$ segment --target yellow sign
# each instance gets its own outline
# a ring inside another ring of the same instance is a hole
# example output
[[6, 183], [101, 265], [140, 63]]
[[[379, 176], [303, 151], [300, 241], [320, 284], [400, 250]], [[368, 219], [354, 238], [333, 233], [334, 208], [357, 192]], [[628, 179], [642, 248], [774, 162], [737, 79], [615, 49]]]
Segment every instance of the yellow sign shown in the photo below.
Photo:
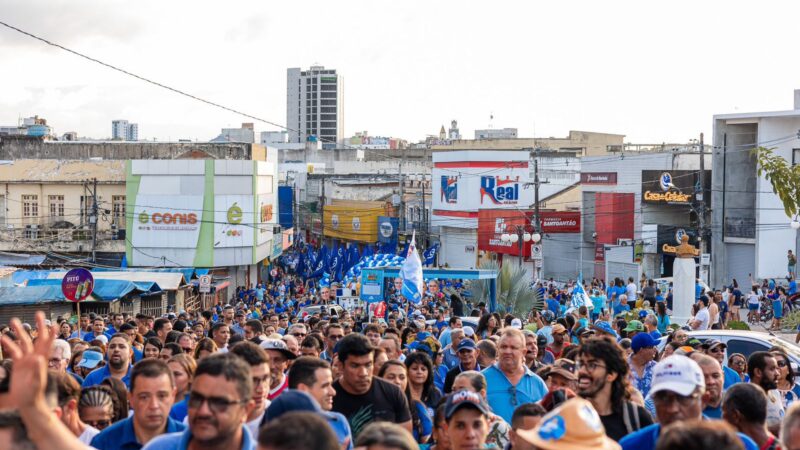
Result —
[[384, 207], [377, 207], [369, 203], [362, 206], [356, 204], [350, 203], [346, 205], [325, 205], [324, 212], [323, 232], [324, 236], [349, 240], [374, 243], [377, 239], [378, 225], [378, 216], [386, 215]]
[[692, 196], [691, 194], [684, 194], [680, 192], [671, 191], [665, 192], [661, 192], [645, 191], [644, 196], [643, 195], [645, 201], [652, 201], [672, 203], [690, 203]]

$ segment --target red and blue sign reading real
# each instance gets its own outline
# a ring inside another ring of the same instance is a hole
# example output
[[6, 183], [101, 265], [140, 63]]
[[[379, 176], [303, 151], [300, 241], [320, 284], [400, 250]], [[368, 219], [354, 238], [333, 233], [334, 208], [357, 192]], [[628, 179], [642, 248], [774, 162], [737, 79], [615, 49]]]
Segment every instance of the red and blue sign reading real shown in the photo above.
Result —
[[510, 204], [518, 202], [520, 193], [519, 182], [519, 177], [483, 176], [482, 175], [480, 190], [481, 204], [484, 204], [484, 199], [488, 197], [488, 201], [494, 204]]

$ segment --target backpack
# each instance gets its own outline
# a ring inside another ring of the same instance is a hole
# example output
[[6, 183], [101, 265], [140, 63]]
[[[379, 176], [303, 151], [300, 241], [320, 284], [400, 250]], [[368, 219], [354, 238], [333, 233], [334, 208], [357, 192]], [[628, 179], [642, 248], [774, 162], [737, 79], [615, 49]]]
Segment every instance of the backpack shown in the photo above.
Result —
[[[640, 416], [639, 409], [634, 403], [630, 402], [625, 402], [623, 408], [623, 421], [625, 425], [627, 433], [628, 434], [632, 433], [641, 429]], [[633, 419], [633, 423], [631, 423], [631, 419]]]

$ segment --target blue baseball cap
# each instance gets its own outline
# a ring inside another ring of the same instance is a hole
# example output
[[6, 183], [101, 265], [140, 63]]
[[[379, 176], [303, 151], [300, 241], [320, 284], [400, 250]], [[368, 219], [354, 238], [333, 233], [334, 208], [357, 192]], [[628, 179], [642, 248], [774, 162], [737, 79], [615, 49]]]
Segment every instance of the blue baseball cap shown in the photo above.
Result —
[[271, 402], [265, 413], [265, 420], [270, 421], [275, 419], [286, 413], [296, 411], [305, 411], [321, 413], [322, 409], [315, 399], [305, 392], [293, 389], [287, 389]]
[[82, 367], [90, 369], [94, 369], [103, 359], [103, 355], [99, 352], [88, 350], [83, 353], [83, 354], [81, 359], [77, 367]]
[[473, 350], [477, 349], [477, 347], [475, 343], [470, 339], [466, 338], [462, 339], [457, 347], [457, 352], [459, 352], [463, 349], [468, 349]]
[[640, 319], [644, 319], [645, 318], [648, 316], [648, 312], [645, 310], [640, 310], [638, 314]]
[[593, 324], [589, 326], [596, 331], [616, 337], [618, 337], [617, 333], [616, 333], [608, 322], [602, 320], [598, 320]]
[[638, 333], [633, 338], [631, 344], [631, 348], [635, 354], [636, 353], [643, 348], [656, 347], [659, 342], [648, 333]]

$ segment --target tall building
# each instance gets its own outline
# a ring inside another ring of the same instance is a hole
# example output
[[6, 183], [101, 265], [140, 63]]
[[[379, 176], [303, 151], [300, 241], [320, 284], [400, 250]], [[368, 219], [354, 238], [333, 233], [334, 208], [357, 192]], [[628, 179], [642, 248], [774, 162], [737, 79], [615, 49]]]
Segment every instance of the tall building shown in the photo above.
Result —
[[134, 141], [138, 141], [138, 124], [134, 123], [130, 123], [126, 120], [114, 120], [112, 123], [112, 140]]
[[299, 68], [287, 68], [287, 125], [289, 129], [289, 143], [302, 143], [308, 140], [319, 140], [322, 144], [322, 149], [335, 148], [338, 141], [344, 138], [343, 78], [333, 70], [326, 69], [322, 66], [311, 66], [307, 71]]

